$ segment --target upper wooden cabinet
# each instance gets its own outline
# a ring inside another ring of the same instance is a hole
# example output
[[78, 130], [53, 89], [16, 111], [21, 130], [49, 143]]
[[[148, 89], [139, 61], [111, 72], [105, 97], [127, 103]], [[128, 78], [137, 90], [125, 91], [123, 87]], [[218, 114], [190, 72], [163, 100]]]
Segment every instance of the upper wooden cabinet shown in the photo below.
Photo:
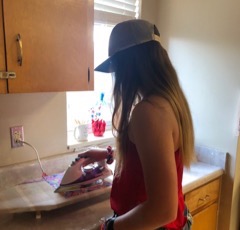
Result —
[[[5, 58], [4, 41], [3, 25], [3, 19], [4, 18], [0, 17], [0, 71], [4, 70], [5, 72], [6, 67]], [[7, 91], [7, 82], [5, 80], [1, 80], [0, 78], [0, 93], [6, 93]], [[2, 3], [0, 6], [0, 12], [2, 12]]]
[[[43, 0], [0, 0], [1, 4], [0, 33], [0, 71], [12, 71], [16, 73], [16, 79], [0, 80], [0, 93], [51, 92], [68, 91], [93, 90], [93, 11], [93, 0], [59, 0], [55, 1]], [[22, 63], [18, 60], [22, 56]], [[20, 40], [17, 39], [19, 34]]]

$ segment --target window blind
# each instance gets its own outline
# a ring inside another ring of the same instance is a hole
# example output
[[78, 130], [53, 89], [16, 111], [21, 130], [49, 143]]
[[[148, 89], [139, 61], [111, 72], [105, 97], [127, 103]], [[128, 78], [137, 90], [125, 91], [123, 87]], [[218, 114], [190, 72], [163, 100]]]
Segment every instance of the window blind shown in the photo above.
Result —
[[122, 21], [128, 20], [130, 19], [139, 18], [140, 6], [140, 4], [141, 0], [94, 0], [94, 17], [95, 23], [112, 24], [116, 24]]

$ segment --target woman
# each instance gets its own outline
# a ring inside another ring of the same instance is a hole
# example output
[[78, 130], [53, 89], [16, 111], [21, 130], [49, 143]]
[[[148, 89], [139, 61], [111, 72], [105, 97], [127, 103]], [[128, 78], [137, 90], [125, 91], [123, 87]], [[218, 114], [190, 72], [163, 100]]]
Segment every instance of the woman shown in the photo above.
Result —
[[[113, 92], [114, 106], [112, 124], [116, 135], [117, 147], [115, 154], [117, 162], [110, 200], [114, 215], [103, 224], [102, 229], [126, 230], [181, 229], [190, 229], [182, 191], [182, 182], [183, 166], [189, 167], [194, 155], [194, 138], [192, 120], [188, 104], [178, 81], [177, 75], [165, 50], [160, 43], [160, 35], [155, 25], [143, 20], [130, 20], [119, 24], [114, 27], [109, 40], [109, 58], [95, 69], [99, 72], [112, 72], [114, 76], [114, 88]], [[108, 149], [90, 150], [80, 156], [86, 158], [85, 165], [106, 158], [111, 162], [112, 152], [109, 147]]]

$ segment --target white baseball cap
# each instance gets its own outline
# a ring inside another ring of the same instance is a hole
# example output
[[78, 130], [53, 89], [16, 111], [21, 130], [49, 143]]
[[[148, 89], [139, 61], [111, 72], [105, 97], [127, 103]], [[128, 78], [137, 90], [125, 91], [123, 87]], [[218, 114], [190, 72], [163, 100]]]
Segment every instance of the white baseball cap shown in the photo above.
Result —
[[125, 50], [134, 46], [142, 44], [151, 41], [156, 41], [160, 43], [160, 34], [156, 26], [145, 20], [139, 19], [132, 19], [134, 20], [130, 20], [122, 22], [116, 25], [113, 29], [110, 36], [108, 53], [109, 57], [102, 63], [95, 68], [95, 71], [105, 72], [108, 73], [113, 72], [111, 65], [113, 57], [119, 52]]

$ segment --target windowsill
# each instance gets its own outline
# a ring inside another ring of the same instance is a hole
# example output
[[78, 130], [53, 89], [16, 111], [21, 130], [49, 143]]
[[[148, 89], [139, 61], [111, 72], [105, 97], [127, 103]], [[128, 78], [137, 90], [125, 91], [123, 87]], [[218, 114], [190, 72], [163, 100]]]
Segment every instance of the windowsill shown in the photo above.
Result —
[[106, 147], [107, 145], [111, 145], [111, 146], [115, 144], [115, 139], [113, 135], [111, 130], [107, 131], [106, 131], [103, 136], [99, 137], [94, 136], [92, 133], [88, 135], [88, 140], [79, 142], [75, 140], [73, 133], [74, 132], [68, 132], [68, 149], [80, 150], [80, 149], [89, 147], [93, 146]]

